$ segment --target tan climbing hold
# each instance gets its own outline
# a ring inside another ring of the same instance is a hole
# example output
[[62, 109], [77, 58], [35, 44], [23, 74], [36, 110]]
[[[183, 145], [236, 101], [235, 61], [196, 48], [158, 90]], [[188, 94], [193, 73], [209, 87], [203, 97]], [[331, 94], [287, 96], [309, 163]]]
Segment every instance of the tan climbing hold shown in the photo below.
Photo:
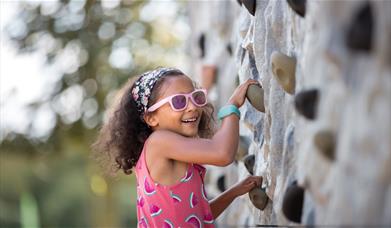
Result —
[[316, 134], [314, 138], [314, 142], [316, 146], [323, 155], [327, 158], [332, 161], [335, 159], [335, 146], [336, 142], [334, 134], [329, 130], [323, 130], [316, 133]]
[[261, 112], [265, 112], [264, 101], [264, 92], [263, 88], [259, 85], [258, 85], [253, 84], [248, 87], [246, 95], [247, 98], [253, 107], [257, 109], [257, 110]]
[[293, 57], [291, 57], [276, 51], [272, 53], [271, 58], [272, 71], [276, 79], [281, 86], [286, 92], [290, 94], [294, 94], [295, 90], [295, 79], [296, 63], [296, 59]]
[[250, 139], [247, 139], [249, 138], [243, 136], [239, 136], [239, 139], [238, 148], [237, 152], [235, 156], [235, 160], [242, 160], [244, 156], [246, 156], [248, 154], [248, 150], [250, 145]]
[[249, 195], [250, 200], [254, 206], [260, 210], [264, 210], [267, 205], [269, 199], [264, 189], [263, 189], [259, 187], [255, 187], [248, 193]]

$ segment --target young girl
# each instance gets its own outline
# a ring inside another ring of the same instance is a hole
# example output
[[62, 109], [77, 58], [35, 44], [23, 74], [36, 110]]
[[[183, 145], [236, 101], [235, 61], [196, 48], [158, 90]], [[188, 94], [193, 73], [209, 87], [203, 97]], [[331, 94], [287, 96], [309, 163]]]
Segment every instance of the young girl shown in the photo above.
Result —
[[257, 84], [256, 80], [248, 80], [236, 89], [226, 105], [219, 111], [218, 116], [222, 121], [220, 129], [212, 136], [212, 120], [213, 108], [208, 104], [205, 90], [197, 88], [189, 77], [177, 69], [169, 68], [160, 68], [144, 73], [134, 81], [130, 80], [121, 90], [119, 103], [114, 105], [109, 119], [102, 128], [95, 147], [106, 152], [115, 159], [117, 166], [127, 174], [134, 172], [137, 178], [137, 214], [139, 227], [188, 227], [192, 225], [199, 227], [213, 227], [213, 222], [235, 198], [248, 192], [256, 186], [260, 186], [262, 177], [249, 176], [214, 199], [209, 201], [205, 192], [204, 185], [205, 168], [199, 164], [207, 164], [219, 166], [225, 166], [233, 162], [234, 157], [238, 144], [240, 112], [238, 108], [244, 103], [246, 91], [250, 84]]

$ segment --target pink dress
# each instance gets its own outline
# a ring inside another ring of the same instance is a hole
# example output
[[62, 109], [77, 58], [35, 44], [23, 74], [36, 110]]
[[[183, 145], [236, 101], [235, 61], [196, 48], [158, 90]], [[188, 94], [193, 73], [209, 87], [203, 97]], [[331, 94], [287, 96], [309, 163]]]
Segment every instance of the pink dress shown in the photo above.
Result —
[[181, 180], [176, 184], [169, 186], [164, 186], [154, 182], [149, 174], [145, 158], [146, 144], [144, 144], [144, 148], [136, 165], [135, 172], [137, 179], [137, 207], [138, 227], [160, 227], [164, 228], [175, 227], [214, 227], [214, 221], [205, 191], [203, 181], [206, 169], [202, 166], [197, 164], [189, 164], [187, 171]]

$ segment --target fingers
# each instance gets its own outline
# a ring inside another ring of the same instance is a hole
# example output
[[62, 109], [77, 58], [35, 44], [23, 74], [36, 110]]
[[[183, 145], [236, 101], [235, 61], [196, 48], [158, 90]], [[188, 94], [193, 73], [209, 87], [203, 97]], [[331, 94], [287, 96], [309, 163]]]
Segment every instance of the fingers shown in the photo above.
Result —
[[262, 185], [263, 177], [261, 176], [248, 176], [247, 179], [247, 181], [251, 182], [256, 184], [256, 186], [260, 186]]
[[229, 104], [233, 104], [238, 107], [241, 107], [243, 104], [245, 100], [247, 90], [249, 85], [254, 84], [258, 84], [259, 86], [259, 82], [257, 80], [251, 79], [249, 79], [245, 81], [245, 82], [238, 86], [231, 97], [228, 102]]
[[239, 86], [241, 87], [246, 90], [247, 90], [247, 87], [252, 84], [258, 84], [260, 83], [256, 80], [252, 79], [249, 79], [247, 80]]
[[253, 84], [259, 84], [259, 81], [253, 79], [249, 79], [243, 84], [247, 84], [247, 86]]
[[252, 85], [260, 85], [259, 82], [259, 81], [252, 79], [248, 79], [245, 83], [241, 84], [243, 85], [243, 89], [245, 93], [246, 93], [249, 86]]

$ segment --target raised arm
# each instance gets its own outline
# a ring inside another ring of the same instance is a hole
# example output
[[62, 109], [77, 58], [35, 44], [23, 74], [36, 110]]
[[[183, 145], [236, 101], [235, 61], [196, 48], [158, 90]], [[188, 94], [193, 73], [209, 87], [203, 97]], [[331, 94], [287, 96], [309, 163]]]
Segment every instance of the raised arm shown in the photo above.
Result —
[[[211, 139], [191, 138], [182, 136], [167, 130], [160, 130], [156, 131], [150, 136], [148, 145], [149, 149], [153, 153], [159, 153], [159, 156], [163, 156], [167, 158], [190, 163], [209, 164], [219, 166], [226, 166], [232, 162], [238, 146], [239, 130], [239, 119], [237, 115], [229, 115], [222, 120], [221, 127]], [[227, 103], [239, 107], [243, 105], [247, 89], [250, 84], [257, 84], [258, 82], [254, 80], [248, 80], [237, 88]]]

